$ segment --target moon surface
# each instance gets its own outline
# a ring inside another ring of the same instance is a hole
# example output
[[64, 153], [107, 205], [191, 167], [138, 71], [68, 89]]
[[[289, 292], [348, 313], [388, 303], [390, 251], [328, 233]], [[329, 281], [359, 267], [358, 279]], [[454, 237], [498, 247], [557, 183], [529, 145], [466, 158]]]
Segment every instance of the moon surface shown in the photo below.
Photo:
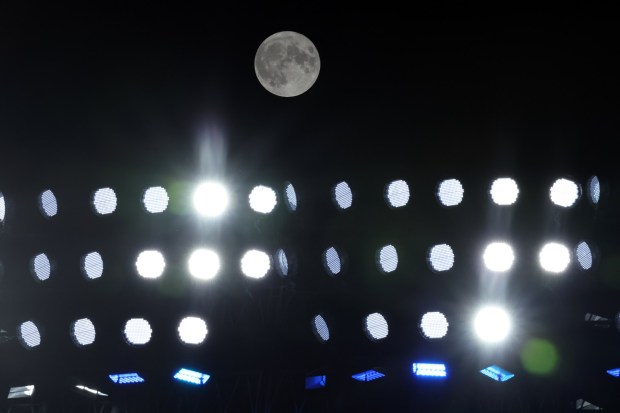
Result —
[[285, 97], [292, 97], [300, 95], [307, 91], [317, 80], [320, 69], [320, 60], [318, 52], [313, 43], [302, 34], [290, 31], [284, 31], [273, 34], [264, 40], [256, 52], [254, 65], [257, 78], [265, 89], [278, 96]]

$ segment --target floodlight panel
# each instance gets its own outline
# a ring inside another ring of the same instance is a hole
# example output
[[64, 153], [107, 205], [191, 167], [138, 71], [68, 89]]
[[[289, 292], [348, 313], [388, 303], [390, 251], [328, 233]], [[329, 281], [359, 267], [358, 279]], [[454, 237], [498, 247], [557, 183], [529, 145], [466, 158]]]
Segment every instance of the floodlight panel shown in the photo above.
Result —
[[296, 192], [293, 186], [289, 181], [285, 186], [285, 193], [286, 197], [285, 198], [287, 206], [288, 207], [290, 211], [296, 211], [298, 202]]
[[511, 246], [509, 244], [502, 242], [493, 242], [486, 247], [483, 256], [483, 261], [488, 269], [495, 272], [506, 272], [512, 267], [514, 260], [514, 253]]
[[112, 382], [119, 384], [128, 384], [141, 383], [145, 381], [138, 373], [120, 373], [118, 374], [110, 374], [109, 377]]
[[127, 342], [132, 345], [143, 345], [147, 344], [150, 340], [152, 335], [152, 330], [150, 325], [148, 321], [144, 319], [140, 318], [134, 318], [127, 321], [124, 328], [124, 336]]
[[116, 194], [114, 190], [110, 188], [102, 188], [95, 191], [93, 197], [92, 204], [97, 214], [101, 215], [105, 215], [113, 213], [116, 209], [117, 205], [117, 198]]
[[275, 191], [271, 188], [263, 185], [260, 185], [253, 188], [249, 195], [249, 202], [250, 206], [254, 211], [265, 214], [271, 213], [277, 204], [277, 196]]
[[340, 256], [338, 252], [335, 247], [330, 247], [324, 252], [323, 256], [323, 260], [324, 264], [330, 275], [334, 276], [340, 273], [342, 269], [342, 264]]
[[413, 375], [420, 377], [432, 377], [443, 378], [447, 377], [447, 369], [445, 364], [439, 363], [421, 363], [417, 362], [412, 364], [412, 371]]
[[104, 267], [103, 262], [101, 255], [97, 252], [91, 252], [82, 257], [82, 270], [85, 276], [89, 279], [96, 279], [102, 276], [103, 271]]
[[509, 314], [503, 309], [496, 306], [487, 306], [479, 310], [474, 319], [474, 331], [481, 340], [488, 343], [495, 343], [503, 341], [508, 335], [511, 329], [511, 324]]
[[588, 180], [588, 184], [587, 186], [588, 190], [588, 194], [590, 201], [594, 204], [598, 204], [598, 203], [600, 199], [601, 191], [600, 182], [597, 176], [593, 176]]
[[10, 399], [22, 398], [31, 397], [33, 394], [35, 390], [35, 385], [26, 385], [28, 386], [24, 386], [10, 387], [9, 392], [7, 398]]
[[330, 338], [330, 333], [328, 325], [323, 316], [319, 314], [314, 316], [312, 320], [312, 328], [313, 332], [317, 338], [321, 342], [327, 342]]
[[178, 327], [178, 332], [180, 340], [187, 344], [191, 344], [196, 345], [201, 344], [205, 340], [208, 333], [207, 323], [202, 318], [196, 317], [185, 317], [180, 323]]
[[493, 365], [480, 370], [480, 373], [496, 381], [503, 382], [507, 381], [515, 376], [515, 374], [508, 371], [496, 365]]
[[343, 210], [351, 207], [353, 199], [353, 195], [351, 190], [347, 182], [343, 181], [335, 185], [333, 189], [333, 198], [339, 208]]
[[545, 271], [553, 273], [561, 273], [567, 268], [570, 263], [570, 252], [567, 247], [559, 243], [551, 242], [544, 245], [539, 254], [539, 261], [541, 266]]
[[316, 389], [326, 387], [326, 377], [325, 375], [322, 375], [318, 376], [312, 376], [306, 377], [305, 382], [305, 388], [308, 389]]
[[85, 346], [94, 343], [96, 336], [96, 331], [94, 325], [90, 319], [86, 318], [81, 318], [72, 323], [71, 328], [71, 334], [74, 341], [78, 346]]
[[444, 314], [440, 312], [426, 312], [422, 317], [419, 325], [423, 336], [428, 339], [439, 339], [444, 338], [448, 331], [449, 324]]
[[395, 208], [399, 208], [405, 206], [408, 202], [410, 198], [410, 192], [409, 187], [406, 181], [402, 180], [396, 180], [389, 183], [386, 187], [385, 191], [385, 195], [386, 201], [390, 207]]
[[50, 278], [51, 274], [51, 264], [49, 259], [46, 254], [42, 253], [37, 255], [33, 258], [32, 265], [32, 269], [34, 274], [39, 281], [44, 281]]
[[142, 198], [142, 202], [147, 212], [154, 214], [163, 212], [167, 209], [169, 201], [169, 197], [166, 189], [160, 186], [152, 187], [145, 190]]
[[464, 194], [464, 190], [462, 185], [460, 181], [456, 179], [448, 179], [441, 182], [438, 187], [437, 196], [441, 204], [447, 207], [457, 206], [462, 202]]
[[554, 182], [550, 189], [550, 198], [552, 202], [556, 205], [563, 207], [569, 207], [573, 206], [579, 197], [580, 193], [579, 186], [574, 182], [568, 179], [560, 178]]
[[372, 381], [386, 376], [382, 373], [372, 369], [359, 373], [353, 374], [352, 377], [354, 379], [361, 382], [367, 382]]
[[41, 210], [46, 217], [52, 217], [56, 215], [58, 210], [57, 200], [54, 194], [51, 190], [48, 189], [40, 194], [39, 201], [40, 206]]
[[209, 379], [210, 375], [203, 373], [183, 368], [182, 368], [172, 376], [177, 380], [197, 385], [202, 385], [206, 383]]
[[493, 201], [495, 203], [502, 206], [511, 205], [515, 203], [518, 197], [519, 191], [517, 183], [513, 179], [509, 178], [498, 178], [493, 182], [490, 190], [490, 194]]
[[33, 348], [39, 346], [41, 343], [41, 335], [39, 330], [35, 323], [31, 321], [26, 321], [18, 326], [18, 336], [19, 340], [24, 347], [29, 348]]
[[429, 251], [428, 257], [428, 261], [431, 267], [434, 271], [441, 272], [450, 270], [453, 267], [455, 258], [454, 253], [450, 245], [446, 244], [439, 244], [432, 247]]
[[262, 251], [253, 249], [246, 252], [241, 259], [241, 269], [244, 275], [250, 278], [259, 279], [265, 277], [265, 276], [271, 268], [271, 260], [268, 254]]
[[195, 191], [193, 197], [194, 208], [200, 215], [208, 217], [217, 217], [222, 215], [228, 207], [229, 201], [229, 196], [227, 190], [222, 184], [215, 182], [205, 182], [198, 186]]
[[188, 269], [191, 275], [195, 278], [203, 280], [208, 280], [214, 278], [220, 270], [220, 259], [218, 255], [215, 251], [208, 249], [202, 249], [202, 248], [194, 251], [190, 256], [188, 262]]
[[284, 277], [288, 276], [289, 272], [289, 264], [287, 256], [284, 250], [282, 249], [278, 249], [275, 254], [276, 258], [276, 264], [278, 272]]
[[378, 261], [381, 271], [385, 273], [389, 273], [395, 271], [398, 265], [398, 255], [396, 250], [393, 245], [386, 245], [381, 248], [378, 253]]
[[591, 268], [593, 264], [593, 256], [590, 247], [587, 242], [583, 241], [576, 246], [575, 253], [578, 262], [582, 269], [587, 270]]
[[137, 258], [135, 263], [138, 274], [143, 277], [152, 279], [160, 277], [163, 273], [166, 265], [164, 257], [159, 251], [153, 250], [145, 250], [140, 253]]
[[370, 339], [374, 341], [383, 339], [387, 337], [389, 333], [388, 323], [382, 314], [378, 313], [373, 313], [368, 315], [365, 319], [364, 329], [367, 335]]
[[2, 222], [5, 220], [6, 208], [4, 196], [2, 192], [0, 192], [0, 222]]

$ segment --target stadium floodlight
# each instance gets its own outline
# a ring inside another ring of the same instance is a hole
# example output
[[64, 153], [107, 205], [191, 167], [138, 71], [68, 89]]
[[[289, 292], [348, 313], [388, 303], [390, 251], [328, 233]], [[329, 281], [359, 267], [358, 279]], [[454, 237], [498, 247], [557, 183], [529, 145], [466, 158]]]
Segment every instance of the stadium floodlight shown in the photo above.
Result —
[[81, 262], [82, 266], [81, 268], [84, 275], [87, 279], [93, 280], [98, 278], [102, 276], [103, 271], [104, 267], [103, 262], [101, 255], [97, 252], [91, 252], [83, 256]]
[[162, 253], [156, 250], [145, 250], [140, 253], [137, 258], [135, 264], [138, 274], [142, 277], [152, 279], [159, 278], [164, 271], [166, 263]]
[[614, 368], [616, 369], [611, 369], [606, 371], [608, 374], [612, 376], [617, 378], [620, 377], [620, 368]]
[[497, 178], [493, 183], [490, 190], [490, 194], [492, 199], [495, 204], [504, 206], [511, 205], [515, 203], [518, 197], [519, 191], [517, 183], [513, 179], [509, 178]]
[[576, 410], [602, 410], [602, 408], [598, 406], [593, 404], [590, 402], [583, 399], [578, 399], [576, 402]]
[[452, 248], [447, 244], [438, 244], [431, 247], [429, 251], [427, 260], [430, 265], [431, 269], [437, 272], [441, 272], [450, 270], [453, 266], [455, 257]]
[[134, 318], [127, 321], [124, 328], [124, 336], [127, 342], [132, 345], [142, 345], [146, 344], [150, 341], [152, 333], [151, 327], [147, 320], [140, 318]]
[[38, 281], [45, 281], [49, 279], [51, 275], [52, 266], [50, 261], [46, 254], [41, 253], [32, 258], [32, 272]]
[[422, 317], [419, 326], [423, 336], [428, 339], [439, 339], [444, 338], [448, 331], [449, 324], [444, 314], [440, 312], [426, 312]]
[[297, 195], [292, 183], [288, 182], [285, 185], [285, 198], [286, 204], [289, 210], [293, 212], [297, 210], [297, 203], [298, 205]]
[[266, 252], [253, 249], [246, 252], [241, 259], [241, 269], [244, 275], [250, 278], [259, 279], [265, 277], [265, 276], [271, 268], [271, 258]]
[[508, 335], [511, 329], [511, 324], [509, 316], [505, 310], [496, 306], [488, 306], [480, 309], [477, 313], [474, 319], [474, 330], [477, 336], [483, 341], [489, 343], [495, 343], [503, 341]]
[[388, 273], [392, 272], [396, 270], [398, 265], [398, 255], [396, 250], [393, 245], [386, 245], [381, 248], [377, 253], [377, 258], [376, 260], [379, 265], [379, 269], [384, 273]]
[[576, 183], [572, 181], [567, 179], [562, 178], [557, 180], [556, 180], [550, 189], [550, 198], [552, 202], [556, 205], [567, 208], [573, 206], [578, 199], [580, 195], [580, 191], [579, 187]]
[[515, 374], [508, 371], [496, 365], [492, 365], [479, 371], [482, 374], [496, 381], [503, 382], [507, 381], [515, 376]]
[[493, 242], [486, 247], [483, 256], [483, 260], [486, 266], [490, 271], [497, 272], [506, 272], [512, 267], [514, 260], [514, 253], [512, 248], [509, 244], [502, 242]]
[[323, 256], [323, 263], [329, 274], [332, 276], [338, 275], [342, 269], [342, 260], [341, 255], [337, 249], [333, 246], [324, 251]]
[[50, 218], [56, 215], [58, 210], [57, 200], [54, 194], [51, 190], [47, 189], [39, 195], [39, 206], [41, 211], [44, 216]]
[[205, 340], [208, 333], [206, 322], [202, 318], [196, 317], [185, 317], [180, 323], [178, 327], [179, 338], [186, 344], [191, 344], [195, 345], [200, 344]]
[[90, 394], [94, 396], [101, 396], [106, 397], [109, 395], [104, 393], [99, 391], [100, 390], [93, 389], [83, 385], [76, 385], [75, 387], [78, 389]]
[[445, 364], [439, 363], [419, 363], [417, 362], [412, 364], [412, 372], [414, 376], [423, 377], [432, 377], [443, 378], [447, 377], [447, 369]]
[[184, 382], [189, 383], [196, 385], [203, 385], [209, 380], [210, 376], [209, 374], [202, 373], [195, 371], [183, 368], [182, 367], [179, 371], [174, 374], [174, 379]]
[[375, 341], [383, 339], [387, 337], [389, 333], [388, 323], [382, 314], [378, 313], [373, 313], [368, 315], [365, 319], [364, 326], [364, 330], [367, 335], [371, 340]]
[[395, 208], [399, 208], [405, 206], [408, 202], [410, 198], [410, 192], [409, 187], [406, 181], [402, 180], [395, 180], [386, 185], [385, 192], [385, 197], [386, 201], [390, 207]]
[[96, 213], [100, 215], [105, 215], [113, 213], [116, 209], [117, 205], [117, 198], [116, 194], [114, 190], [110, 188], [101, 188], [94, 192], [92, 199], [92, 205]]
[[601, 187], [600, 182], [597, 176], [592, 176], [588, 181], [587, 185], [588, 191], [588, 196], [591, 202], [596, 205], [599, 202], [601, 193]]
[[22, 345], [26, 348], [30, 349], [39, 346], [41, 343], [41, 334], [38, 328], [34, 322], [30, 321], [27, 321], [21, 324], [20, 324], [17, 330], [18, 335], [18, 339]]
[[10, 399], [32, 397], [33, 394], [35, 390], [35, 385], [26, 385], [28, 386], [24, 386], [10, 387], [9, 392], [7, 398]]
[[321, 375], [317, 376], [312, 376], [306, 377], [305, 382], [305, 388], [308, 389], [317, 389], [326, 387], [326, 376], [324, 375]]
[[347, 182], [343, 181], [337, 184], [333, 187], [332, 194], [333, 199], [337, 207], [342, 210], [347, 209], [351, 207], [353, 199], [353, 195], [351, 190]]
[[156, 187], [151, 187], [145, 190], [142, 198], [142, 202], [146, 211], [152, 214], [160, 213], [165, 211], [167, 209], [169, 201], [169, 197], [167, 191], [161, 185]]
[[73, 340], [76, 345], [80, 346], [84, 346], [92, 344], [95, 341], [96, 333], [94, 325], [90, 319], [86, 318], [81, 318], [72, 323], [71, 328], [71, 335]]
[[227, 190], [222, 184], [215, 182], [205, 182], [198, 186], [195, 190], [193, 197], [193, 201], [195, 209], [200, 215], [211, 218], [221, 216], [227, 209], [229, 202], [229, 196]]
[[249, 203], [251, 208], [255, 211], [260, 213], [265, 214], [271, 213], [277, 204], [277, 196], [275, 191], [271, 188], [263, 185], [260, 185], [253, 188], [249, 195]]
[[594, 259], [592, 249], [588, 243], [582, 240], [575, 248], [574, 253], [580, 266], [584, 270], [588, 270], [592, 267]]
[[456, 179], [449, 179], [441, 181], [439, 185], [437, 191], [437, 196], [440, 202], [443, 206], [450, 207], [459, 205], [462, 202], [464, 194], [464, 190], [462, 185], [460, 181]]
[[353, 374], [352, 377], [354, 379], [361, 382], [367, 382], [372, 381], [386, 376], [382, 373], [372, 369], [359, 373]]
[[312, 322], [312, 330], [317, 339], [322, 343], [327, 342], [330, 338], [330, 332], [327, 323], [322, 315], [318, 314], [313, 317]]
[[541, 266], [545, 271], [553, 273], [561, 273], [567, 268], [570, 263], [570, 252], [568, 248], [560, 243], [551, 242], [544, 245], [539, 254], [539, 261]]
[[203, 280], [208, 280], [214, 278], [220, 270], [220, 259], [217, 253], [212, 250], [200, 248], [195, 250], [190, 256], [188, 262], [188, 269], [191, 275], [195, 278]]
[[145, 381], [138, 373], [121, 373], [119, 374], [110, 374], [109, 377], [112, 382], [119, 384], [130, 384], [141, 383]]

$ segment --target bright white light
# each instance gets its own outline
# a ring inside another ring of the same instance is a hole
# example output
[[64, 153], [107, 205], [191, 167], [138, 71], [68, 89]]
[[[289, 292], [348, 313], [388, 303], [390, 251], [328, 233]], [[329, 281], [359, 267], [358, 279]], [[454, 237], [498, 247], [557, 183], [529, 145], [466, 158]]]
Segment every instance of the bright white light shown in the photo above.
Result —
[[425, 338], [432, 339], [438, 339], [442, 338], [446, 335], [448, 330], [449, 324], [444, 314], [440, 312], [426, 312], [421, 319], [420, 326], [422, 333]]
[[464, 190], [462, 185], [460, 181], [456, 179], [449, 179], [441, 182], [438, 188], [437, 196], [440, 201], [443, 205], [448, 207], [455, 206], [461, 203], [463, 199], [464, 194]]
[[492, 199], [497, 205], [510, 205], [516, 202], [519, 192], [518, 185], [513, 179], [509, 178], [497, 178], [493, 183], [491, 187], [490, 192]]
[[593, 264], [593, 256], [590, 247], [584, 240], [577, 245], [575, 252], [579, 263], [583, 270], [587, 270], [591, 268]]
[[92, 322], [88, 318], [84, 318], [76, 321], [72, 323], [71, 330], [71, 334], [74, 341], [78, 346], [84, 346], [92, 344], [95, 340], [96, 333], [95, 328]]
[[324, 342], [328, 341], [330, 337], [329, 329], [325, 320], [322, 315], [316, 315], [312, 321], [312, 328], [315, 335], [319, 341]]
[[95, 279], [101, 277], [103, 272], [103, 263], [101, 255], [97, 252], [90, 252], [83, 257], [82, 262], [82, 270], [85, 276], [89, 279]]
[[389, 183], [386, 187], [385, 196], [389, 206], [396, 208], [405, 206], [408, 202], [410, 197], [410, 193], [408, 184], [403, 180], [396, 180]]
[[278, 272], [284, 277], [288, 276], [289, 272], [289, 264], [287, 256], [284, 250], [279, 248], [276, 252], [275, 257], [276, 255], [276, 261]]
[[188, 261], [188, 269], [191, 275], [196, 278], [205, 280], [214, 278], [220, 270], [220, 259], [216, 252], [208, 249], [196, 249], [191, 255]]
[[48, 280], [51, 274], [51, 265], [49, 260], [45, 253], [41, 253], [34, 257], [32, 264], [32, 269], [34, 273], [38, 280], [43, 281]]
[[241, 259], [241, 269], [244, 275], [251, 278], [259, 279], [264, 277], [271, 268], [271, 261], [269, 255], [264, 252], [256, 250], [248, 250]]
[[117, 199], [116, 194], [113, 189], [109, 188], [101, 188], [96, 191], [93, 196], [92, 204], [97, 214], [104, 215], [113, 213], [116, 209], [117, 205]]
[[18, 326], [18, 336], [21, 343], [24, 347], [28, 348], [32, 348], [41, 345], [41, 335], [38, 328], [33, 321], [27, 321]]
[[286, 200], [288, 208], [292, 211], [296, 211], [297, 207], [297, 197], [296, 192], [292, 184], [290, 182], [286, 184], [285, 188]]
[[103, 393], [95, 389], [93, 389], [83, 385], [76, 385], [75, 387], [79, 389], [87, 392], [97, 396], [102, 396], [106, 397], [109, 395], [104, 393]]
[[398, 265], [398, 255], [396, 250], [393, 245], [386, 245], [379, 250], [378, 258], [378, 262], [380, 266], [381, 271], [385, 273], [389, 273], [395, 271]]
[[489, 270], [496, 272], [503, 272], [507, 271], [512, 267], [514, 260], [514, 254], [511, 246], [502, 242], [494, 242], [487, 246], [483, 255], [483, 259], [486, 266]]
[[542, 268], [546, 271], [556, 273], [562, 272], [567, 268], [570, 263], [570, 250], [565, 246], [558, 243], [546, 243], [541, 250], [539, 256], [539, 261]]
[[40, 194], [39, 201], [40, 207], [43, 213], [47, 217], [52, 217], [56, 215], [58, 210], [57, 201], [55, 196], [52, 191], [48, 189], [44, 191], [44, 192]]
[[592, 176], [588, 181], [588, 193], [590, 200], [593, 204], [598, 204], [600, 197], [601, 191], [600, 182], [597, 176]]
[[334, 186], [333, 191], [333, 199], [335, 200], [336, 204], [339, 208], [344, 210], [348, 208], [352, 205], [353, 195], [349, 186], [346, 182], [343, 181]]
[[365, 322], [365, 330], [368, 336], [373, 340], [379, 340], [384, 338], [388, 336], [389, 331], [387, 322], [383, 316], [379, 313], [372, 313], [366, 317]]
[[197, 345], [202, 343], [205, 339], [207, 335], [208, 331], [206, 323], [204, 320], [198, 317], [185, 317], [180, 323], [178, 327], [179, 338], [184, 342], [188, 344], [192, 344]]
[[146, 344], [150, 341], [152, 333], [151, 327], [147, 320], [140, 318], [135, 318], [127, 321], [125, 325], [124, 332], [125, 338], [129, 344], [136, 345], [142, 345]]
[[137, 259], [135, 264], [139, 275], [145, 278], [152, 278], [150, 279], [158, 278], [161, 276], [165, 268], [165, 261], [163, 255], [159, 251], [153, 250], [145, 250], [140, 253]]
[[504, 340], [510, 332], [511, 328], [510, 318], [505, 310], [499, 307], [493, 306], [489, 306], [479, 310], [474, 319], [474, 330], [477, 335], [482, 341], [490, 343], [496, 343]]
[[342, 268], [341, 264], [341, 260], [339, 255], [337, 251], [334, 247], [331, 247], [325, 251], [323, 255], [323, 261], [326, 268], [331, 275], [335, 275], [339, 274]]
[[159, 187], [151, 187], [145, 190], [142, 200], [142, 202], [146, 210], [150, 213], [160, 213], [166, 210], [168, 206], [169, 198], [167, 191], [163, 187], [157, 186]]
[[573, 205], [578, 199], [580, 194], [578, 185], [573, 181], [561, 178], [555, 181], [555, 182], [550, 189], [550, 198], [553, 203], [559, 206], [565, 207], [569, 207]]
[[196, 211], [201, 215], [208, 217], [216, 217], [222, 215], [228, 206], [229, 200], [228, 192], [224, 186], [218, 183], [212, 182], [206, 182], [197, 187], [194, 193], [193, 200]]
[[277, 203], [277, 199], [276, 192], [272, 188], [265, 186], [261, 185], [254, 187], [249, 195], [249, 202], [250, 206], [254, 211], [265, 214], [272, 212], [275, 207]]
[[454, 254], [452, 248], [447, 244], [440, 244], [432, 247], [429, 251], [428, 259], [432, 269], [439, 272], [446, 271], [450, 270], [454, 264]]
[[4, 196], [2, 192], [0, 192], [0, 222], [3, 222], [5, 218], [6, 208]]

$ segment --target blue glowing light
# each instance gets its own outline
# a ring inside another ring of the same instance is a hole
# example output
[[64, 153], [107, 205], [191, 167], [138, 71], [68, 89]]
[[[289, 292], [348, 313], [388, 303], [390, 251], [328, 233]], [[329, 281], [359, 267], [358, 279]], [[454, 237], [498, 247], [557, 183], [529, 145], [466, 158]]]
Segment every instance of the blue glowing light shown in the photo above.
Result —
[[373, 381], [373, 380], [381, 378], [385, 376], [385, 374], [379, 372], [374, 370], [370, 370], [352, 375], [352, 378], [358, 381], [364, 382]]
[[479, 371], [483, 374], [489, 377], [494, 380], [502, 382], [506, 381], [514, 377], [516, 375], [496, 365], [493, 365]]
[[620, 377], [620, 368], [617, 368], [613, 369], [607, 370], [607, 373], [611, 375], [612, 376], [616, 377]]
[[316, 389], [326, 387], [326, 377], [327, 376], [324, 375], [320, 376], [314, 376], [306, 377], [305, 388], [308, 389]]
[[121, 374], [110, 374], [109, 377], [114, 383], [121, 384], [126, 384], [141, 383], [145, 381], [143, 378], [136, 373], [125, 373]]
[[206, 383], [210, 379], [210, 375], [182, 368], [173, 376], [177, 380], [186, 382], [197, 385], [201, 385]]
[[428, 377], [447, 377], [447, 372], [445, 364], [437, 363], [412, 363], [412, 371], [415, 376]]

